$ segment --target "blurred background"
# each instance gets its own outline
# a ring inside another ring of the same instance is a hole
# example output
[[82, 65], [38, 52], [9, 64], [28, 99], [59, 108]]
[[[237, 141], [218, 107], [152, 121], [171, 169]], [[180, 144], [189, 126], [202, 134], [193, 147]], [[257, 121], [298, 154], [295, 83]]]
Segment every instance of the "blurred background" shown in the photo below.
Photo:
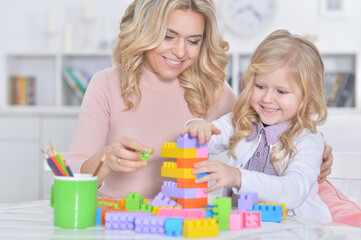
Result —
[[[45, 199], [49, 197], [52, 174], [44, 169], [44, 161], [40, 151], [52, 141], [55, 147], [65, 154], [71, 142], [76, 126], [80, 104], [88, 83], [94, 73], [104, 68], [112, 66], [111, 53], [112, 40], [117, 36], [120, 20], [131, 0], [14, 0], [10, 1], [0, 0], [0, 149], [1, 153], [0, 166], [0, 202]], [[216, 0], [219, 29], [223, 36], [229, 43], [231, 60], [227, 68], [227, 80], [237, 95], [239, 91], [239, 81], [254, 49], [268, 34], [277, 29], [282, 28], [311, 39], [321, 52], [326, 67], [325, 86], [326, 100], [329, 107], [329, 117], [327, 123], [320, 127], [327, 142], [333, 147], [334, 151], [359, 151], [361, 131], [357, 126], [361, 121], [361, 91], [360, 76], [361, 64], [359, 60], [361, 53], [361, 1], [353, 0]], [[246, 11], [240, 11], [244, 6], [248, 6]]]

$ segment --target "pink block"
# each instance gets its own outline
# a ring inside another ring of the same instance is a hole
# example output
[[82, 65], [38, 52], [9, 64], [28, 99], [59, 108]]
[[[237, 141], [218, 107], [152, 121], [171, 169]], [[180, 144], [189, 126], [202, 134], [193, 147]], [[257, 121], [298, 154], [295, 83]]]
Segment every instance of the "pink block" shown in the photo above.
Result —
[[197, 148], [196, 151], [196, 158], [208, 158], [208, 148]]
[[244, 217], [244, 227], [247, 228], [257, 228], [261, 226], [261, 212], [259, 211], [252, 211], [250, 212], [245, 212]]
[[177, 217], [187, 219], [197, 219], [204, 218], [206, 217], [205, 210], [206, 209], [176, 209], [162, 208], [158, 210], [157, 216], [172, 217]]
[[196, 198], [207, 198], [208, 196], [208, 194], [206, 193], [204, 193], [205, 188], [196, 188]]
[[244, 219], [244, 215], [245, 211], [241, 210], [232, 210], [230, 215], [229, 216], [229, 230], [234, 231], [241, 230], [244, 226], [244, 222], [243, 224]]

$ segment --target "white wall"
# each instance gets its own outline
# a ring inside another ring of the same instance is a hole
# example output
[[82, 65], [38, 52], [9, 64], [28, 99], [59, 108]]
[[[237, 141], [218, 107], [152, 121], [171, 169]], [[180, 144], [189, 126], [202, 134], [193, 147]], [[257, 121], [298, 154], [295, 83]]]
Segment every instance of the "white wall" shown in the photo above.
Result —
[[[46, 51], [47, 47], [45, 31], [46, 27], [46, 17], [50, 12], [56, 22], [48, 28], [55, 31], [56, 45], [60, 50], [63, 46], [61, 40], [64, 26], [68, 24], [72, 26], [73, 51], [80, 51], [85, 26], [81, 19], [83, 5], [91, 7], [94, 28], [90, 29], [94, 48], [97, 48], [99, 41], [104, 38], [110, 39], [116, 36], [119, 22], [126, 8], [131, 0], [34, 0], [0, 0], [0, 89], [4, 88], [5, 77], [4, 70], [4, 56], [6, 52]], [[275, 29], [284, 28], [301, 35], [312, 35], [317, 37], [316, 44], [321, 52], [332, 53], [356, 53], [359, 59], [361, 55], [361, 0], [343, 0], [346, 4], [346, 14], [342, 17], [325, 17], [320, 14], [320, 0], [276, 0], [277, 5], [276, 16], [264, 31], [249, 37], [235, 35], [227, 29], [222, 20], [221, 10], [222, 0], [216, 0], [218, 8], [219, 24], [224, 37], [230, 44], [231, 51], [251, 53], [264, 37]], [[352, 116], [342, 117], [331, 115], [330, 122], [323, 127], [327, 141], [337, 150], [350, 150], [359, 151], [360, 144], [356, 141], [361, 134], [360, 128], [348, 128], [341, 132], [333, 131], [347, 125], [357, 124], [351, 119], [359, 119]], [[357, 60], [356, 67], [356, 72], [358, 76], [357, 92], [361, 92], [360, 76], [361, 62]], [[0, 105], [5, 102], [2, 90], [0, 90]], [[357, 101], [360, 102], [360, 96]]]

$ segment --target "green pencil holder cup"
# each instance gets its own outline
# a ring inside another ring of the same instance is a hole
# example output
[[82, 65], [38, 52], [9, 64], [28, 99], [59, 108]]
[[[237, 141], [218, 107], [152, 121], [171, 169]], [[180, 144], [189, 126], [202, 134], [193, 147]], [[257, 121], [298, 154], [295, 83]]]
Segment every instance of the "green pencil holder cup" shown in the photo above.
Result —
[[63, 228], [85, 228], [95, 226], [95, 220], [97, 200], [97, 178], [89, 174], [74, 174], [74, 177], [54, 176], [54, 182], [51, 189], [50, 204], [54, 209], [54, 225]]

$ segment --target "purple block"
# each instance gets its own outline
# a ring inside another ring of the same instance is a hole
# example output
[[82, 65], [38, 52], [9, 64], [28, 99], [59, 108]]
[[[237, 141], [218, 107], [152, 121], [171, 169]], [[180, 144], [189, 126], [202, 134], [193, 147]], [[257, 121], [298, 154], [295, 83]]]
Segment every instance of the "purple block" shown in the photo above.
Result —
[[156, 234], [165, 234], [165, 227], [164, 229], [166, 217], [152, 216], [137, 216], [135, 220], [135, 232], [139, 233]]
[[188, 188], [186, 189], [177, 187], [177, 182], [168, 181], [164, 181], [162, 186], [161, 188], [161, 192], [170, 197], [186, 199], [195, 198], [197, 197], [197, 193], [196, 188]]
[[253, 205], [258, 203], [258, 197], [257, 193], [244, 193], [239, 195], [238, 204], [238, 209], [241, 210], [252, 210], [253, 206]]
[[108, 229], [132, 230], [134, 230], [134, 223], [137, 216], [151, 216], [151, 213], [144, 213], [124, 212], [107, 212], [105, 215], [105, 228]]
[[161, 192], [159, 192], [152, 201], [151, 204], [153, 206], [160, 206], [158, 207], [165, 206], [170, 206], [175, 207], [173, 206], [178, 206], [183, 207], [176, 202], [176, 201], [171, 199], [167, 196], [165, 196], [165, 194]]
[[187, 133], [183, 136], [179, 135], [179, 136], [177, 139], [177, 148], [208, 148], [208, 142], [203, 143], [205, 144], [200, 145], [198, 141], [198, 137], [193, 137], [188, 134], [190, 133]]

